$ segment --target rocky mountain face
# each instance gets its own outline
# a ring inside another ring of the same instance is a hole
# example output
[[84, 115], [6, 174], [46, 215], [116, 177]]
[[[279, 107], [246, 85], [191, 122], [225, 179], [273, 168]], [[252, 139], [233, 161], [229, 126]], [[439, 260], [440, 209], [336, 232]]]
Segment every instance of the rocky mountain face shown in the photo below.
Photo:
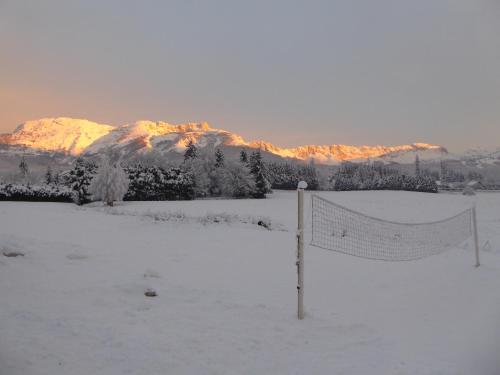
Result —
[[240, 136], [225, 130], [213, 128], [208, 123], [190, 123], [175, 125], [160, 121], [139, 121], [121, 126], [113, 126], [80, 119], [62, 118], [46, 118], [39, 120], [29, 121], [20, 125], [10, 134], [0, 135], [0, 152], [22, 151], [53, 153], [71, 156], [88, 155], [96, 155], [110, 148], [120, 152], [125, 158], [154, 151], [162, 156], [176, 158], [181, 157], [187, 145], [191, 140], [199, 149], [219, 147], [230, 153], [237, 153], [241, 148], [259, 149], [269, 156], [277, 158], [287, 158], [305, 161], [311, 160], [323, 164], [337, 164], [343, 160], [358, 161], [374, 159], [392, 162], [413, 162], [417, 151], [421, 160], [446, 157], [448, 153], [445, 147], [420, 143], [396, 146], [353, 146], [333, 144], [329, 145], [307, 145], [294, 148], [282, 148], [265, 141], [246, 141]]

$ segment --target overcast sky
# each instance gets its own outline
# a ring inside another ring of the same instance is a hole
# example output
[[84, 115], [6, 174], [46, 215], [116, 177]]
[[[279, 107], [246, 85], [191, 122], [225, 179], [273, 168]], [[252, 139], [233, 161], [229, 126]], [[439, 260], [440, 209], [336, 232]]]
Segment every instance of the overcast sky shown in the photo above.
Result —
[[25, 120], [57, 116], [77, 117], [117, 125], [141, 119], [162, 120], [170, 122], [207, 121], [216, 127], [233, 131], [249, 139], [265, 139], [281, 146], [295, 146], [301, 144], [397, 144], [413, 142], [438, 143], [456, 151], [475, 146], [500, 147], [500, 0], [447, 0], [243, 1], [130, 1], [120, 0], [44, 1], [0, 0], [0, 132], [9, 132]]

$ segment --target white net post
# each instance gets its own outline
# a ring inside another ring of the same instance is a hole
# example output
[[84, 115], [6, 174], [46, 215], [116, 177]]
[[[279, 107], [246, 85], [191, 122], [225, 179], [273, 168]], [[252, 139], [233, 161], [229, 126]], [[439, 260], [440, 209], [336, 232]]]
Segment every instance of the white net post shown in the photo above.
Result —
[[474, 239], [475, 253], [476, 262], [475, 266], [478, 267], [480, 266], [479, 251], [479, 242], [478, 238], [477, 221], [476, 209], [475, 205], [472, 209], [471, 220], [472, 218], [473, 235]]
[[304, 191], [307, 187], [307, 183], [303, 181], [299, 182], [297, 191], [298, 193], [298, 215], [297, 238], [297, 272], [298, 280], [297, 284], [298, 298], [298, 308], [297, 313], [299, 321], [300, 320], [304, 319], [304, 307], [303, 303], [304, 291]]

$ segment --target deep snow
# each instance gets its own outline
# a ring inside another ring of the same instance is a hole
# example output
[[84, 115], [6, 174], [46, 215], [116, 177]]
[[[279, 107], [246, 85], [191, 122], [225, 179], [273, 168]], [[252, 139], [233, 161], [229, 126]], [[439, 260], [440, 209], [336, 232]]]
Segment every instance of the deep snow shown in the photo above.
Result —
[[[430, 374], [499, 375], [500, 329], [500, 193], [483, 193], [471, 198], [460, 195], [399, 192], [328, 192], [320, 195], [356, 210], [387, 219], [418, 222], [441, 219], [458, 212], [477, 201], [482, 267], [475, 269], [471, 243], [420, 261], [394, 263], [361, 259], [308, 246], [305, 251], [305, 288], [306, 320], [296, 320], [296, 279], [295, 256], [296, 192], [276, 192], [266, 200], [214, 200], [182, 202], [127, 202], [110, 209], [97, 204], [82, 207], [66, 204], [0, 202], [0, 249], [8, 251], [22, 251], [25, 257], [0, 257], [0, 375], [63, 374]], [[153, 298], [144, 296], [146, 289], [153, 288], [159, 295]], [[262, 220], [271, 230], [256, 224]]]

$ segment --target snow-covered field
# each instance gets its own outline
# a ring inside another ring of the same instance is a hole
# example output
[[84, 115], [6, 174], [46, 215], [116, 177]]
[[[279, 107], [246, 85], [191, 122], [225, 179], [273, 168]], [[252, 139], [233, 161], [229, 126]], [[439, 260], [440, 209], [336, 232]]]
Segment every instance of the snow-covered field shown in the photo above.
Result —
[[[433, 374], [495, 375], [500, 373], [500, 193], [483, 193], [471, 198], [460, 195], [395, 192], [332, 192], [319, 195], [357, 210], [387, 219], [418, 222], [441, 219], [458, 212], [477, 201], [482, 267], [475, 268], [471, 243], [435, 256], [412, 262], [386, 262], [361, 259], [308, 246], [305, 251], [305, 300], [307, 315], [303, 322], [296, 319], [296, 279], [295, 256], [296, 192], [276, 192], [266, 200], [216, 200], [181, 202], [128, 202], [109, 209], [97, 204], [83, 207], [67, 204], [0, 202], [0, 247], [3, 252], [19, 251], [26, 255], [17, 257], [0, 256], [0, 375], [108, 374]], [[154, 298], [144, 296], [146, 288], [154, 288], [159, 295]], [[271, 229], [256, 224], [260, 221]]]

